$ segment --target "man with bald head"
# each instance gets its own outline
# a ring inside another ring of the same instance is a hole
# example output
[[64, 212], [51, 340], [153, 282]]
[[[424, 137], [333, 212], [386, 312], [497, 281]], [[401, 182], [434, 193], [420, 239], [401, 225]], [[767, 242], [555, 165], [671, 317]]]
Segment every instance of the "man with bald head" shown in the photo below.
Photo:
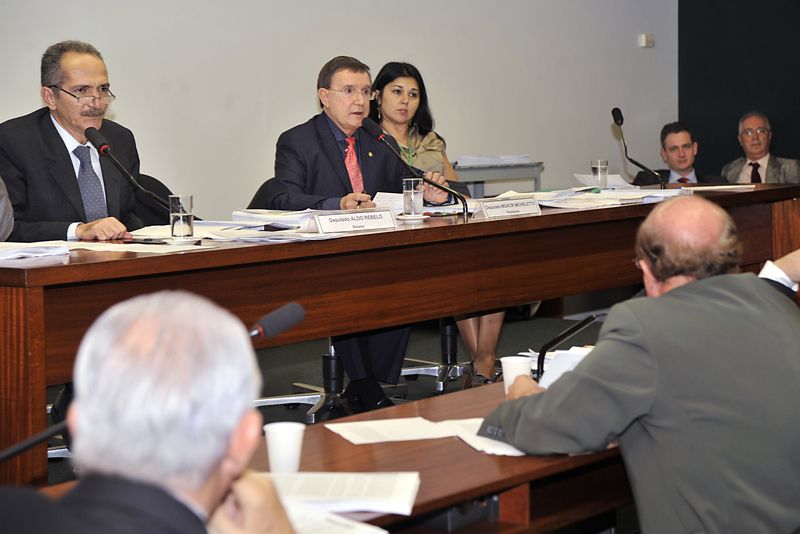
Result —
[[574, 453], [601, 450], [618, 441], [633, 491], [643, 532], [793, 532], [800, 528], [800, 453], [800, 314], [791, 296], [800, 275], [800, 250], [764, 267], [760, 276], [737, 274], [741, 251], [733, 221], [721, 207], [699, 197], [682, 197], [657, 206], [638, 230], [635, 262], [641, 270], [648, 298], [636, 298], [611, 308], [593, 351], [573, 370], [544, 390], [528, 377], [520, 377], [510, 386], [509, 399], [485, 419], [480, 434], [508, 442], [530, 454]]

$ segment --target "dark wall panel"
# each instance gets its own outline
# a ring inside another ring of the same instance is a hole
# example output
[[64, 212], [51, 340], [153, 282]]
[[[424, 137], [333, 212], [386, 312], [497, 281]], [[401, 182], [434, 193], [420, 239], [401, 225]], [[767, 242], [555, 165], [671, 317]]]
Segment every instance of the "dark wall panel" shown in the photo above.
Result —
[[742, 155], [736, 136], [738, 119], [745, 112], [756, 109], [769, 115], [773, 133], [771, 153], [777, 156], [800, 158], [800, 3], [795, 0], [766, 0], [759, 2], [736, 0], [679, 0], [679, 116], [691, 126], [700, 145], [697, 166], [701, 172], [719, 173], [723, 164]]

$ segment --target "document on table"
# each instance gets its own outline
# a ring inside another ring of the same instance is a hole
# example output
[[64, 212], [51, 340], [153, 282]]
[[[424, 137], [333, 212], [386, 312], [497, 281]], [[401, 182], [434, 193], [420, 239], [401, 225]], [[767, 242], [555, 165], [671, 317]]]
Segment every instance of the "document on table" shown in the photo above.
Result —
[[425, 439], [435, 439], [455, 436], [452, 430], [420, 417], [403, 418], [343, 423], [330, 423], [325, 425], [326, 428], [338, 434], [352, 443], [358, 445], [397, 441], [405, 441]]
[[497, 455], [520, 456], [525, 454], [505, 443], [476, 435], [483, 418], [474, 418], [433, 422], [421, 417], [407, 418], [388, 419], [345, 423], [337, 423], [325, 424], [326, 428], [335, 432], [354, 444], [370, 444], [386, 442], [457, 437], [461, 439], [468, 445], [479, 451]]
[[[194, 236], [198, 238], [223, 241], [262, 242], [275, 243], [296, 242], [312, 240], [332, 239], [345, 234], [325, 234], [302, 232], [293, 227], [288, 229], [268, 231], [262, 229], [267, 224], [274, 225], [262, 221], [258, 222], [236, 221], [195, 221]], [[135, 236], [166, 239], [170, 239], [170, 227], [166, 225], [144, 227], [131, 233]]]
[[51, 256], [68, 255], [69, 249], [66, 241], [42, 241], [38, 242], [27, 243], [15, 242], [0, 242], [0, 260], [12, 260], [30, 258], [39, 258]]
[[133, 243], [109, 243], [98, 241], [71, 241], [67, 243], [70, 250], [84, 249], [96, 251], [123, 252], [152, 253], [162, 253], [189, 252], [207, 249], [216, 248], [209, 245], [204, 246], [200, 245], [145, 244]]
[[[378, 209], [390, 209], [394, 215], [400, 215], [403, 211], [403, 193], [398, 193], [378, 192], [373, 199]], [[431, 206], [423, 206], [424, 213], [449, 214], [459, 214], [463, 213], [463, 206], [459, 201], [454, 204]], [[478, 204], [478, 199], [467, 198], [467, 205], [469, 213], [473, 213]]]
[[298, 472], [296, 473], [267, 473], [273, 482], [281, 501], [287, 504], [304, 504], [331, 512], [371, 512], [410, 515], [420, 484], [419, 472], [384, 472], [364, 473], [342, 472]]
[[[389, 532], [379, 527], [352, 520], [342, 516], [302, 504], [284, 502], [284, 507], [290, 522], [296, 534], [376, 534]], [[209, 534], [215, 534], [212, 530]]]
[[298, 211], [255, 209], [244, 209], [233, 211], [232, 216], [233, 220], [239, 222], [259, 222], [285, 228], [298, 228], [312, 216], [313, 210], [309, 209]]

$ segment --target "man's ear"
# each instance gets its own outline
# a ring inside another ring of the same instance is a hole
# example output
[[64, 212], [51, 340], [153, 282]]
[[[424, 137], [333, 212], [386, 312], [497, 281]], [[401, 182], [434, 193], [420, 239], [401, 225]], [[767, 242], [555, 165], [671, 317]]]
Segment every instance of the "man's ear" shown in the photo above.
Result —
[[239, 476], [247, 467], [262, 437], [263, 420], [261, 414], [255, 408], [246, 412], [234, 430], [229, 441], [228, 448], [221, 464], [223, 473], [232, 480]]
[[319, 88], [318, 91], [318, 97], [319, 99], [322, 103], [324, 108], [328, 108], [328, 101], [329, 93], [327, 89], [325, 88]]
[[639, 266], [642, 272], [643, 282], [646, 292], [649, 297], [659, 297], [663, 292], [663, 284], [654, 277], [652, 270], [647, 260], [639, 260]]
[[55, 103], [55, 96], [54, 89], [48, 87], [42, 86], [40, 90], [41, 97], [46, 106], [51, 110], [54, 110], [56, 106]]

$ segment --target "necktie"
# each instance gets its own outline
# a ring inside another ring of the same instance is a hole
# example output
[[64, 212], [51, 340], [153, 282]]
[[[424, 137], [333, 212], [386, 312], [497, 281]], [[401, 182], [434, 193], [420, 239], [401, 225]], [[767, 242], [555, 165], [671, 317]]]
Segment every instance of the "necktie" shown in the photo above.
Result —
[[72, 151], [80, 161], [80, 165], [77, 179], [84, 207], [87, 222], [106, 217], [108, 216], [105, 198], [100, 180], [91, 165], [90, 148], [87, 146], [78, 146]]
[[754, 183], [760, 183], [762, 182], [760, 174], [758, 170], [760, 166], [760, 164], [756, 162], [753, 162], [748, 164], [752, 167], [751, 178], [751, 182]]
[[345, 152], [345, 164], [351, 184], [353, 192], [359, 193], [364, 192], [363, 179], [361, 171], [355, 151], [355, 137], [349, 137], [346, 139], [347, 145]]
[[686, 177], [681, 177], [677, 179], [677, 183], [689, 183], [689, 179]]

